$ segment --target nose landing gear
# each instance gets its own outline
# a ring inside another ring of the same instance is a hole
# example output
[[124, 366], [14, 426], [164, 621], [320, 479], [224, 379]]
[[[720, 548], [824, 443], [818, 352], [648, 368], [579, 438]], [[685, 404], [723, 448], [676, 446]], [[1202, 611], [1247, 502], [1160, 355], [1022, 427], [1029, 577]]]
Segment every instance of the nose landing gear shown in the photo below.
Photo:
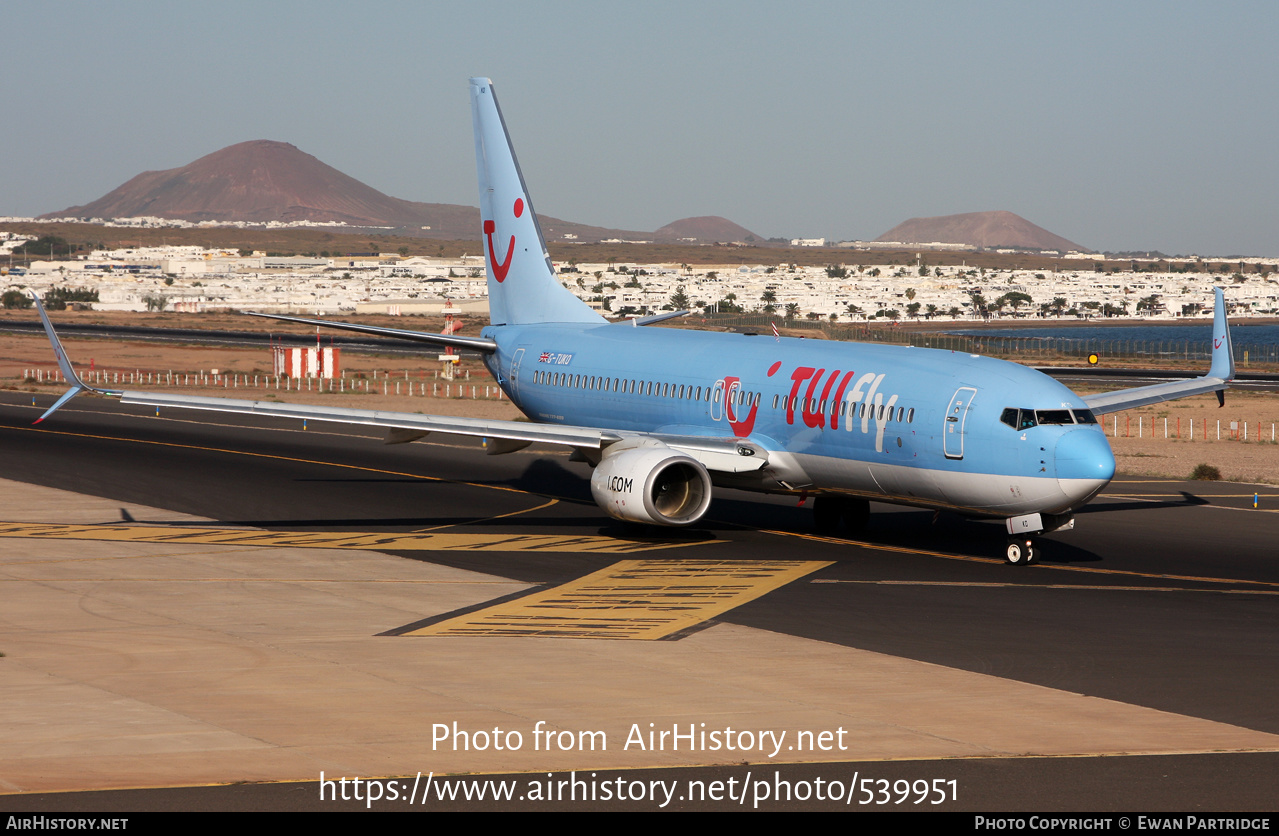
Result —
[[1037, 561], [1039, 555], [1033, 545], [1033, 541], [1027, 538], [1010, 538], [1005, 551], [1005, 561], [1011, 565], [1028, 565]]

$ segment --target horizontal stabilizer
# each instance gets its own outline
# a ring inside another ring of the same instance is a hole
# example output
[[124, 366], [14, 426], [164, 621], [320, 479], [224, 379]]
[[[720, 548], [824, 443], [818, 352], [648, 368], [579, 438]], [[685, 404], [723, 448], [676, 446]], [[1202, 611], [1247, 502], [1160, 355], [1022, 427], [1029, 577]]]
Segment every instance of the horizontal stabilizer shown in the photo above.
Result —
[[385, 337], [474, 350], [484, 353], [494, 353], [497, 349], [497, 344], [492, 340], [480, 337], [471, 337], [405, 330], [343, 322], [309, 319], [280, 315], [249, 312], [253, 316], [315, 326], [356, 332]]
[[687, 315], [691, 312], [688, 310], [678, 310], [680, 311], [666, 312], [631, 318], [616, 324], [628, 324], [632, 326], [645, 326]]

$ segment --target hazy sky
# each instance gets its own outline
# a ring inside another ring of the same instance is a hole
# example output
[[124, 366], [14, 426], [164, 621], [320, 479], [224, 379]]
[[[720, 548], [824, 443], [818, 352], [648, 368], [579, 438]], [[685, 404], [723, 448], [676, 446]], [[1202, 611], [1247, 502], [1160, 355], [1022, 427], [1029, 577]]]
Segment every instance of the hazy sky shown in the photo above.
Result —
[[446, 2], [64, 2], [9, 0], [0, 9], [5, 116], [0, 126], [0, 215], [34, 215], [92, 201], [142, 171], [178, 167], [237, 141], [284, 140], [379, 190], [403, 199], [477, 205], [467, 77], [492, 77], [537, 209], [559, 218], [618, 228], [651, 230], [683, 216], [722, 215], [765, 237], [872, 238], [910, 217], [1006, 209], [1088, 248], [1178, 253], [1279, 255], [1279, 4], [1272, 2], [753, 2]]

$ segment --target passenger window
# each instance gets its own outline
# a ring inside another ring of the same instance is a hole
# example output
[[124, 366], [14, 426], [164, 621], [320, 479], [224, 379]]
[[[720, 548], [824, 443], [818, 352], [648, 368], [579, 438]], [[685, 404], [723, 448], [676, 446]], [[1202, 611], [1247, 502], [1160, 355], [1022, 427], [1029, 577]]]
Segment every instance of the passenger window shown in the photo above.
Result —
[[907, 423], [913, 423], [914, 408], [910, 408], [907, 412]]

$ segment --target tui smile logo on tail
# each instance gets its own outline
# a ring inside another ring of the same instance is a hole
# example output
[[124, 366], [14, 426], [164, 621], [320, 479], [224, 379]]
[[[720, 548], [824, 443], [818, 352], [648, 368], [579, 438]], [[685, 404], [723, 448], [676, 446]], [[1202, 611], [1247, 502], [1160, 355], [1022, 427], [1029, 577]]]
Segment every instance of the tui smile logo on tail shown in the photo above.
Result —
[[[489, 257], [489, 262], [499, 283], [504, 282], [510, 267], [511, 260], [515, 244], [515, 235], [510, 236], [505, 259], [499, 263], [495, 251], [492, 237], [497, 228], [493, 220], [484, 220], [484, 231], [487, 241]], [[524, 208], [524, 202], [521, 197], [514, 201], [513, 212], [515, 218], [521, 218]]]

